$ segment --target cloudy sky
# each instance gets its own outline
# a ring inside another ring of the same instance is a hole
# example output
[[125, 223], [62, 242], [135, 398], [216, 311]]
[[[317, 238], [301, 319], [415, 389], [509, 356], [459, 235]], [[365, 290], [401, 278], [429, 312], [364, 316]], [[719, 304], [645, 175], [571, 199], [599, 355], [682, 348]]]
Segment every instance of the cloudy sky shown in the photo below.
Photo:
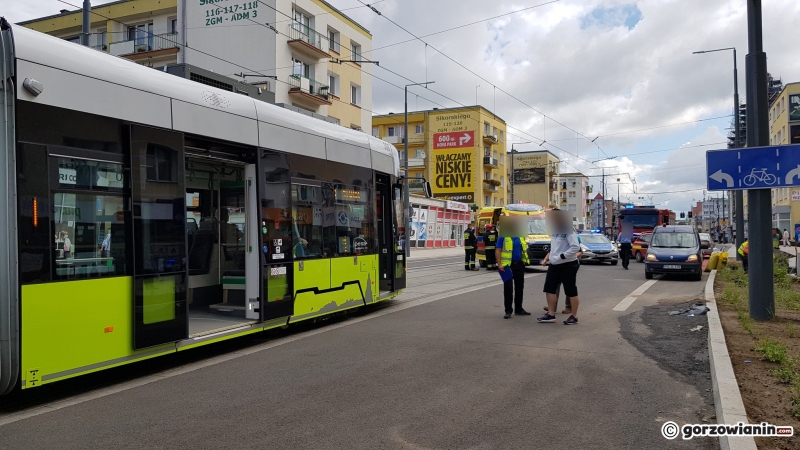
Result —
[[[381, 17], [356, 0], [327, 0], [373, 32], [373, 47], [378, 49], [364, 57], [381, 62], [374, 75], [398, 85], [435, 79], [432, 89], [412, 88], [410, 108], [475, 105], [477, 85], [478, 102], [507, 120], [511, 141], [535, 141], [519, 150], [546, 148], [563, 159], [562, 171], [579, 171], [592, 176], [600, 174], [599, 166], [607, 167], [606, 173], [624, 173], [636, 180], [636, 192], [627, 175], [614, 175], [609, 182], [621, 178], [621, 198], [686, 211], [694, 199], [702, 199], [705, 182], [705, 150], [724, 147], [732, 109], [732, 55], [728, 52], [693, 56], [692, 51], [736, 46], [738, 50], [740, 93], [744, 101], [747, 43], [746, 4], [744, 0], [591, 0], [454, 0], [372, 0]], [[771, 73], [787, 82], [800, 81], [800, 62], [795, 51], [796, 18], [800, 17], [800, 3], [796, 0], [771, 0], [764, 3], [764, 44]], [[1, 13], [14, 22], [55, 13], [64, 6], [56, 0], [6, 1]], [[402, 112], [403, 91], [377, 78], [373, 84], [373, 112]], [[376, 48], [414, 39], [399, 26], [424, 39], [380, 49]], [[615, 159], [592, 164], [588, 162], [615, 155]], [[608, 194], [616, 196], [617, 184], [608, 187]], [[434, 35], [430, 34], [473, 23], [477, 23]], [[597, 193], [600, 178], [592, 178]]]

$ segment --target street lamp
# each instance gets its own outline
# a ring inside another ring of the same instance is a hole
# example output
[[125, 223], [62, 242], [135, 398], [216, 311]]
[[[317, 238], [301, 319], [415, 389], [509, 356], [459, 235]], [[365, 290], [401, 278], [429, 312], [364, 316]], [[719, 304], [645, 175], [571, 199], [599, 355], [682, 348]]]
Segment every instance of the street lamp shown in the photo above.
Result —
[[[735, 47], [693, 52], [693, 54], [703, 54], [731, 50], [733, 54], [734, 69], [733, 73], [734, 89], [734, 103], [735, 131], [734, 148], [740, 148], [739, 142], [741, 138], [741, 132], [739, 108], [738, 77], [736, 50]], [[736, 190], [735, 195], [735, 209], [736, 245], [740, 245], [744, 240], [744, 226], [743, 203], [743, 190]], [[737, 260], [741, 260], [741, 256], [736, 252]], [[734, 208], [730, 208], [729, 211], [732, 215]]]
[[514, 195], [515, 182], [514, 163], [514, 155], [519, 152], [515, 150], [514, 146], [517, 145], [531, 144], [533, 142], [528, 141], [522, 142], [512, 143], [512, 147], [510, 152], [511, 154], [511, 204], [514, 204], [515, 200]]
[[[605, 204], [606, 199], [605, 180], [605, 167], [601, 167], [602, 173], [602, 178], [601, 187], [603, 198], [601, 204], [602, 222], [602, 226], [601, 224], [603, 234], [605, 234], [606, 213]], [[594, 164], [598, 162], [616, 159], [616, 156], [591, 161], [590, 164]]]
[[[405, 172], [404, 177], [405, 181], [404, 198], [404, 214], [408, 215], [410, 208], [409, 185], [408, 151], [409, 153], [408, 142], [408, 87], [413, 86], [426, 85], [436, 83], [433, 81], [428, 82], [409, 84], [405, 86], [405, 99], [404, 122], [404, 133], [403, 137], [404, 143], [404, 168]], [[406, 257], [410, 257], [410, 246], [407, 242], [404, 246]], [[407, 220], [404, 224], [407, 230], [410, 230], [410, 224]]]

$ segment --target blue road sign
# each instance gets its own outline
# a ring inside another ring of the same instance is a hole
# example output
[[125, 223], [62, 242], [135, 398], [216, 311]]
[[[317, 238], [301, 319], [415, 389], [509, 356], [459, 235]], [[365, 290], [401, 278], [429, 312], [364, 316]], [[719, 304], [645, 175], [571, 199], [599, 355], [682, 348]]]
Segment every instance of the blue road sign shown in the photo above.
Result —
[[706, 152], [707, 162], [707, 186], [709, 191], [732, 190], [763, 189], [786, 187], [800, 185], [800, 145], [775, 146], [711, 151]]

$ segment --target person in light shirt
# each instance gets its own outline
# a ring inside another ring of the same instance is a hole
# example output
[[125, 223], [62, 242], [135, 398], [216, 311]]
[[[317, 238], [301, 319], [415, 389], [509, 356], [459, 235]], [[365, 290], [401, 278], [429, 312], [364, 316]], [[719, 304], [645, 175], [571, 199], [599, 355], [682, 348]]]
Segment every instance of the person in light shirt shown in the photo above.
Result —
[[544, 259], [543, 265], [549, 265], [543, 289], [547, 297], [548, 311], [545, 315], [536, 319], [542, 323], [556, 323], [555, 309], [556, 310], [559, 286], [563, 285], [566, 297], [570, 298], [571, 314], [563, 323], [567, 325], [574, 325], [578, 323], [578, 312], [580, 301], [576, 284], [576, 278], [579, 267], [578, 255], [581, 251], [579, 242], [569, 219], [559, 210], [549, 211], [547, 216], [551, 232], [551, 249]]

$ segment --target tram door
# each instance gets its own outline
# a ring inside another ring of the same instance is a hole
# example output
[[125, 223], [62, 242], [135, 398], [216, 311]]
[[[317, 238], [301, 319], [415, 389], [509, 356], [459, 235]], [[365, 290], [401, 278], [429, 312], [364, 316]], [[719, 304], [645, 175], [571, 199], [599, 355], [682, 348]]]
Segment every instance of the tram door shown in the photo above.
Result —
[[388, 176], [377, 174], [376, 181], [376, 212], [378, 223], [378, 240], [380, 291], [392, 291], [396, 290], [394, 279], [395, 280], [393, 262], [396, 254], [399, 250], [395, 238], [395, 225], [392, 219], [392, 187]]

